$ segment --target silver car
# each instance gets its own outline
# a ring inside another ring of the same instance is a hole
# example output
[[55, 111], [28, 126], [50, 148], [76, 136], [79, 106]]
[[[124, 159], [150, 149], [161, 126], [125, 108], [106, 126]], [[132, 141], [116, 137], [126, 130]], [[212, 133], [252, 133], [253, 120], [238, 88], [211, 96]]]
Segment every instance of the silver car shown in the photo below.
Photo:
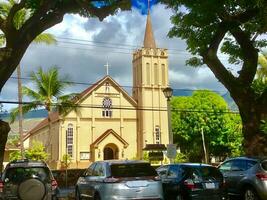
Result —
[[229, 159], [222, 163], [219, 167], [220, 171], [222, 172], [225, 179], [225, 185], [229, 195], [233, 195], [241, 197], [238, 199], [251, 200], [267, 200], [267, 158], [260, 158], [242, 157], [238, 157]]
[[111, 161], [98, 161], [93, 163], [78, 180], [76, 184], [75, 195], [77, 200], [83, 199], [104, 200], [128, 200], [126, 199], [143, 200], [162, 200], [163, 198], [162, 184], [154, 168], [148, 162], [142, 161], [117, 161], [113, 160]]

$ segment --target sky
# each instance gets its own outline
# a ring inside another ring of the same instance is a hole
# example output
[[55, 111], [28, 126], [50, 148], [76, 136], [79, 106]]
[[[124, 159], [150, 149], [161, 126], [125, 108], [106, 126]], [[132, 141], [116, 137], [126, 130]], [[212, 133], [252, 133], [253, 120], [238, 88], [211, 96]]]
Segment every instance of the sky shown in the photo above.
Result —
[[[52, 66], [56, 66], [60, 69], [60, 74], [70, 76], [69, 80], [77, 83], [64, 91], [68, 93], [72, 92], [79, 93], [106, 75], [106, 69], [104, 65], [108, 62], [110, 66], [108, 74], [131, 94], [132, 78], [132, 53], [137, 49], [143, 46], [143, 41], [145, 29], [147, 8], [147, 0], [135, 0], [131, 11], [120, 11], [115, 15], [106, 17], [102, 22], [95, 18], [84, 18], [77, 15], [65, 15], [63, 22], [46, 31], [55, 35], [58, 42], [54, 45], [49, 45], [31, 44], [21, 61], [21, 69], [23, 79], [29, 77], [30, 72], [35, 71], [40, 67], [45, 70]], [[153, 29], [157, 47], [162, 48], [167, 48], [169, 53], [169, 76], [170, 86], [175, 90], [187, 89], [191, 90], [200, 89], [208, 89], [226, 93], [226, 90], [207, 67], [193, 68], [185, 65], [186, 59], [190, 58], [190, 54], [186, 49], [186, 42], [178, 38], [168, 38], [167, 35], [171, 25], [170, 18], [173, 12], [161, 4], [154, 4], [155, 0], [150, 1], [151, 8], [150, 9]], [[13, 77], [17, 77], [15, 72], [2, 89], [0, 96], [0, 100], [5, 101], [17, 101], [17, 80]], [[26, 79], [21, 83], [29, 87], [33, 87], [33, 83]], [[9, 104], [4, 104], [4, 109], [9, 110], [15, 105]], [[24, 97], [24, 101], [29, 100]]]

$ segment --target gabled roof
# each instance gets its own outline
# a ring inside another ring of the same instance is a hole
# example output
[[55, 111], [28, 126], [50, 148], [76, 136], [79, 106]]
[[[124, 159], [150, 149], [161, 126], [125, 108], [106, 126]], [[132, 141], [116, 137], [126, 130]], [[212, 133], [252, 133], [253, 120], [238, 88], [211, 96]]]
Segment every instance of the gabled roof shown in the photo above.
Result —
[[77, 103], [81, 102], [84, 99], [95, 90], [102, 86], [104, 83], [108, 81], [112, 83], [115, 87], [116, 88], [121, 91], [126, 98], [130, 101], [133, 106], [137, 106], [137, 104], [135, 100], [120, 86], [117, 82], [108, 75], [107, 75], [91, 86], [79, 94], [78, 97]]
[[112, 129], [109, 129], [106, 131], [100, 136], [91, 144], [91, 148], [97, 148], [100, 143], [106, 138], [110, 135], [112, 135], [118, 139], [124, 146], [125, 149], [129, 144], [119, 135]]
[[[83, 91], [76, 97], [72, 100], [74, 101], [78, 104], [96, 89], [102, 86], [102, 84], [106, 82], [107, 81], [111, 82], [114, 86], [124, 94], [125, 98], [127, 98], [132, 105], [136, 107], [137, 105], [136, 101], [119, 85], [116, 81], [109, 76], [107, 75]], [[37, 131], [43, 128], [48, 125], [48, 118], [46, 118], [37, 125], [27, 133], [25, 137], [24, 136], [24, 141]], [[50, 118], [52, 123], [58, 121], [60, 116], [58, 112], [53, 112], [55, 113], [51, 113]]]
[[[33, 134], [37, 131], [45, 127], [49, 124], [48, 119], [49, 118], [46, 118], [43, 120], [32, 129], [26, 134], [23, 140], [25, 141], [27, 139]], [[59, 114], [58, 112], [54, 112], [50, 114], [50, 119], [52, 123], [53, 123], [59, 120]]]

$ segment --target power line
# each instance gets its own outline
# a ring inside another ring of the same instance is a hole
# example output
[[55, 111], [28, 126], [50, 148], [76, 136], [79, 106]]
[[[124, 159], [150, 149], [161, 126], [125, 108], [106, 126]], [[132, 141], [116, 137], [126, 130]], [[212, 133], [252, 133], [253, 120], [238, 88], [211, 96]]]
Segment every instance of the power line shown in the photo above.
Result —
[[[83, 82], [69, 81], [61, 81], [64, 83], [68, 83], [72, 84], [81, 85], [91, 86], [96, 85], [94, 86], [100, 85], [100, 83], [96, 84], [97, 83], [87, 83]], [[179, 88], [171, 88], [175, 91], [188, 91], [192, 92], [197, 91], [208, 90], [206, 89], [195, 89]], [[135, 86], [123, 85], [119, 85], [121, 86], [116, 86], [114, 87], [123, 88], [143, 88], [145, 87], [139, 86]], [[222, 93], [226, 93], [228, 91], [210, 90], [210, 92]], [[29, 77], [21, 77], [22, 80], [27, 80], [31, 81], [33, 80]], [[16, 79], [17, 81], [18, 77], [14, 76], [11, 76], [10, 79]], [[153, 89], [153, 88], [157, 89], [160, 87], [156, 88], [158, 87], [146, 87], [145, 88]]]
[[[91, 45], [87, 43], [91, 43], [111, 45], [113, 46], [112, 48], [116, 47], [117, 48], [119, 46], [124, 47], [130, 47], [126, 49], [135, 49], [142, 48], [142, 46], [140, 45], [123, 44], [119, 43], [112, 43], [101, 41], [96, 41], [80, 39], [72, 38], [61, 37], [57, 37], [55, 38], [62, 39], [63, 39], [63, 41], [58, 40], [58, 42], [66, 43], [86, 45]], [[177, 49], [173, 49], [171, 48], [167, 50], [173, 51], [182, 52], [190, 54], [190, 53], [184, 50]], [[78, 41], [76, 42], [68, 42], [68, 40], [71, 41]], [[67, 42], [65, 41], [64, 40], [67, 40]], [[96, 46], [98, 45], [93, 45]], [[123, 48], [125, 49], [127, 48]]]
[[[181, 112], [200, 113], [219, 114], [239, 114], [239, 112], [237, 111], [229, 111], [228, 109], [222, 110], [203, 110], [191, 109], [187, 109], [171, 108], [171, 111], [176, 112]], [[135, 111], [139, 110], [146, 111], [162, 111], [166, 112], [168, 108], [164, 107], [155, 108], [147, 107], [139, 107], [135, 108], [126, 106], [113, 106], [109, 109], [114, 110], [131, 110]], [[7, 104], [16, 104], [16, 105], [20, 104], [25, 105], [34, 104], [38, 106], [45, 106], [45, 104], [44, 103], [40, 103], [27, 101], [20, 102], [16, 101], [1, 101], [0, 99], [0, 103]], [[77, 105], [71, 106], [72, 105], [65, 106], [67, 105], [61, 107], [70, 108], [87, 108], [106, 109], [101, 105], [88, 104], [85, 104], [81, 105]], [[55, 106], [59, 106], [62, 104], [56, 103], [52, 103], [52, 106], [57, 107]]]

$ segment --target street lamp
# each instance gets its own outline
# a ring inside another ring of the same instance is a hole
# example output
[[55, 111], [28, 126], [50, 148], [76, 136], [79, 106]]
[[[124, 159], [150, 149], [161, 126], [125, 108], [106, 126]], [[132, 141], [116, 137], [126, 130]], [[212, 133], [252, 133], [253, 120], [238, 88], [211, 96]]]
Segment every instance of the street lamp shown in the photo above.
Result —
[[168, 120], [168, 124], [169, 140], [169, 144], [173, 144], [173, 138], [171, 124], [171, 117], [170, 104], [170, 100], [172, 96], [173, 92], [173, 89], [169, 87], [165, 88], [163, 91], [164, 95], [167, 99], [167, 104]]

